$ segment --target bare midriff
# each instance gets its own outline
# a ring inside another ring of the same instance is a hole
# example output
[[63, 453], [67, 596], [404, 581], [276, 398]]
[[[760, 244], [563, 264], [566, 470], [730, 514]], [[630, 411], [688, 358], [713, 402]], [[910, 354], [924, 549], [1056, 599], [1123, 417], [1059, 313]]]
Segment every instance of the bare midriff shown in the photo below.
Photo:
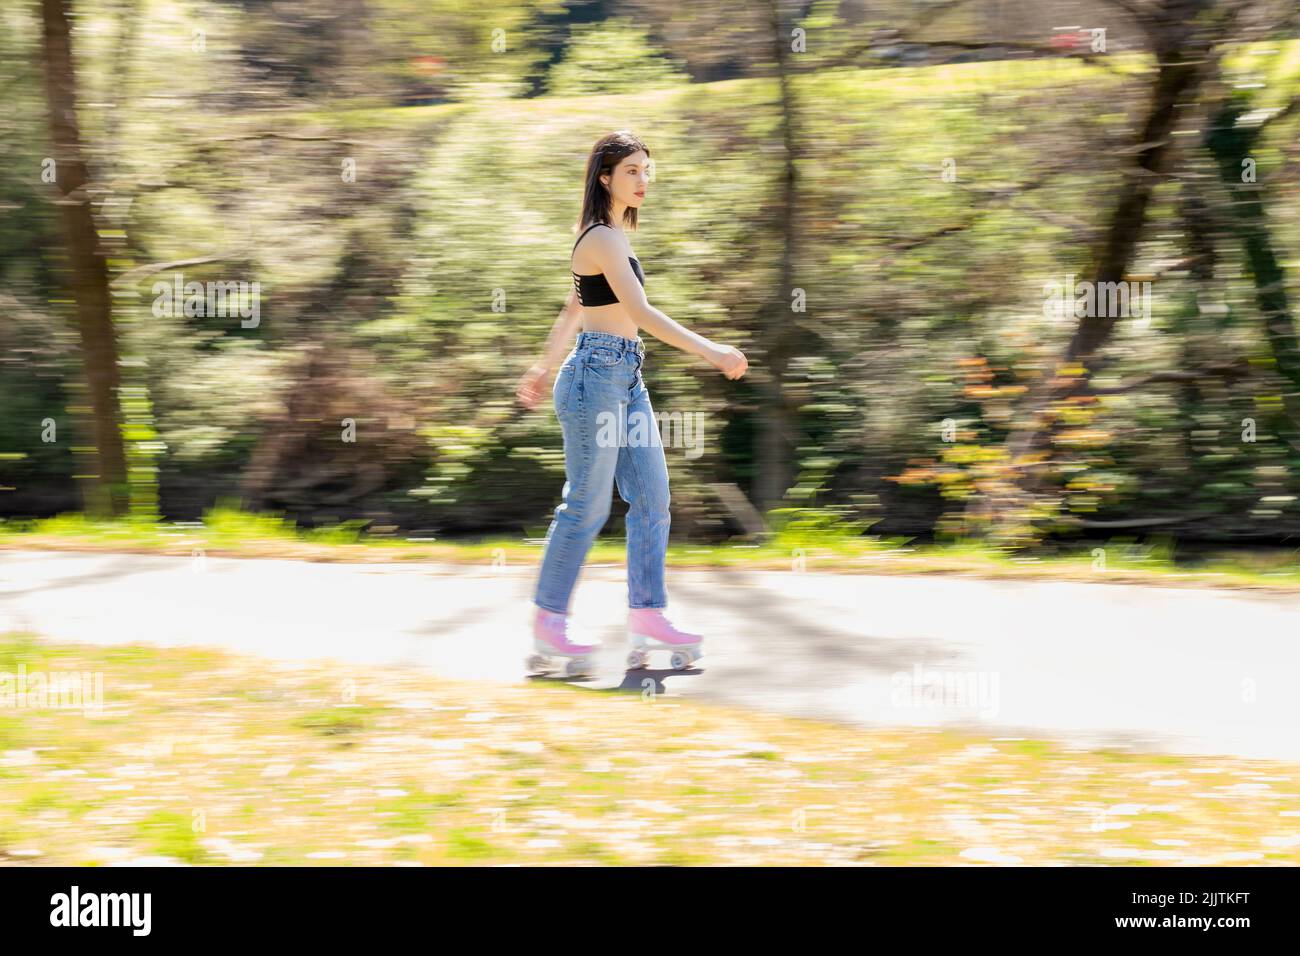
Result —
[[582, 331], [607, 333], [631, 339], [638, 337], [639, 328], [629, 315], [626, 309], [620, 302], [608, 305], [589, 307], [582, 307]]

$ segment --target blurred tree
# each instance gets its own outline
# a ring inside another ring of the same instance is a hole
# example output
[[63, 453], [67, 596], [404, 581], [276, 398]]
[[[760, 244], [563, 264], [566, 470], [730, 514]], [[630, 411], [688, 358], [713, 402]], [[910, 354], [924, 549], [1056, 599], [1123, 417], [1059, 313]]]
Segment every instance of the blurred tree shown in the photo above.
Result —
[[[765, 7], [740, 0], [719, 0], [706, 4], [665, 4], [658, 0], [624, 0], [619, 5], [632, 20], [651, 29], [653, 37], [676, 59], [682, 61], [694, 82], [707, 83], [747, 76], [752, 77], [767, 74], [770, 44], [765, 23]], [[809, 5], [807, 0], [800, 0], [801, 10]]]
[[[883, 534], [943, 532], [981, 490], [999, 494], [1008, 437], [1027, 426], [1017, 407], [1081, 330], [1043, 318], [1041, 278], [1067, 271], [1096, 279], [1088, 261], [1114, 238], [1112, 202], [1129, 195], [1132, 177], [1154, 182], [1127, 271], [1158, 274], [1158, 312], [1150, 329], [1122, 324], [1101, 344], [1116, 374], [1048, 408], [1040, 493], [1072, 523], [1038, 521], [1039, 528], [1140, 526], [1173, 520], [1224, 534], [1277, 534], [1300, 526], [1283, 503], [1299, 490], [1300, 463], [1274, 414], [1292, 387], [1272, 362], [1261, 292], [1277, 284], [1238, 269], [1252, 230], [1264, 228], [1294, 320], [1296, 110], [1282, 112], [1277, 88], [1249, 94], [1232, 128], [1264, 124], [1250, 145], [1267, 177], [1249, 224], [1231, 202], [1211, 153], [1179, 129], [1160, 170], [1145, 170], [1141, 137], [1161, 76], [1151, 56], [1088, 57], [1044, 50], [1018, 2], [515, 5], [516, 21], [462, 5], [376, 0], [343, 13], [310, 1], [297, 7], [199, 0], [182, 8], [140, 1], [87, 0], [73, 20], [82, 110], [78, 116], [99, 251], [107, 255], [128, 443], [160, 445], [164, 512], [192, 518], [219, 496], [245, 490], [249, 504], [288, 509], [307, 522], [360, 514], [445, 531], [527, 530], [541, 523], [560, 485], [561, 447], [552, 416], [518, 414], [510, 402], [517, 361], [543, 337], [567, 289], [564, 264], [586, 146], [630, 109], [662, 168], [637, 251], [647, 260], [654, 297], [671, 314], [751, 355], [751, 375], [728, 384], [665, 348], [652, 365], [660, 409], [702, 415], [708, 448], [671, 457], [675, 534], [724, 537], [744, 508], [728, 486], [729, 505], [709, 491], [733, 484], [766, 506], [795, 505], [814, 523], [877, 507]], [[53, 408], [86, 405], [69, 370], [77, 335], [61, 323], [62, 207], [40, 200], [28, 171], [48, 153], [45, 110], [28, 94], [27, 65], [41, 62], [38, 4], [17, 11], [0, 37], [0, 85], [15, 94], [1, 122], [4, 500], [53, 501], [41, 492], [74, 469], [65, 446], [42, 446], [29, 425]], [[598, 21], [643, 10], [632, 22], [675, 62], [729, 64], [754, 80], [673, 86], [648, 97], [545, 97], [407, 111], [381, 108], [396, 101], [540, 90], [570, 14]], [[190, 279], [260, 278], [264, 305], [257, 328], [224, 316], [152, 315], [145, 298], [158, 271]], [[1178, 100], [1188, 128], [1209, 129], [1203, 94]], [[917, 59], [993, 59], [954, 67], [893, 69]], [[1053, 6], [1091, 24], [1103, 3]], [[1236, 441], [1243, 417], [1261, 417], [1259, 442]], [[206, 51], [190, 47], [190, 25], [207, 27]], [[357, 442], [341, 442], [339, 420], [357, 421]], [[1275, 31], [1225, 33], [1226, 40], [1279, 36]], [[806, 310], [792, 308], [795, 289], [806, 292]]]
[[[1143, 26], [1157, 63], [1145, 117], [1126, 152], [1132, 163], [1119, 184], [1107, 225], [1094, 248], [1087, 278], [1094, 289], [1124, 282], [1145, 227], [1155, 187], [1164, 179], [1173, 151], [1173, 131], [1180, 114], [1193, 100], [1205, 77], [1213, 46], [1228, 37], [1230, 26], [1239, 8], [1214, 0], [1162, 0], [1155, 6], [1126, 5]], [[1110, 336], [1118, 316], [1106, 314], [1081, 318], [1060, 359], [1033, 384], [1019, 410], [1020, 421], [1005, 443], [1006, 469], [1001, 477], [990, 478], [966, 512], [996, 540], [1011, 544], [1023, 543], [1033, 538], [1033, 518], [1054, 514], [1059, 507], [1056, 493], [1048, 490], [1053, 473], [1051, 439], [1104, 360], [1098, 352]]]
[[551, 69], [546, 87], [550, 94], [566, 96], [638, 92], [685, 83], [689, 79], [650, 42], [645, 31], [624, 18], [615, 18], [596, 24], [574, 25], [565, 58]]
[[90, 513], [119, 515], [127, 508], [126, 460], [120, 421], [118, 355], [109, 288], [109, 272], [100, 244], [88, 188], [91, 178], [85, 161], [77, 117], [77, 79], [70, 37], [67, 0], [42, 0], [44, 58], [52, 156], [69, 260], [80, 335], [83, 365], [89, 390], [97, 471], [88, 483], [86, 507]]
[[763, 399], [757, 461], [755, 495], [763, 512], [777, 508], [794, 481], [793, 449], [799, 445], [794, 404], [784, 385], [800, 330], [795, 324], [796, 308], [802, 310], [803, 290], [796, 290], [795, 271], [798, 265], [800, 236], [797, 215], [799, 196], [798, 161], [802, 139], [801, 116], [790, 61], [792, 49], [802, 50], [805, 46], [783, 18], [780, 0], [769, 0], [767, 7], [767, 28], [778, 95], [780, 158], [778, 182], [772, 213], [780, 249], [777, 282], [773, 295], [766, 302], [759, 324], [759, 353], [763, 364], [757, 375]]
[[[486, 6], [478, 0], [440, 0], [432, 5], [425, 0], [371, 0], [366, 9], [371, 35], [360, 77], [372, 83], [378, 76], [397, 86], [407, 103], [421, 98], [464, 100], [478, 97], [517, 96], [529, 90], [531, 82], [543, 73], [549, 54], [541, 41], [544, 19], [564, 11], [564, 0], [501, 0]], [[375, 50], [382, 51], [382, 59], [376, 63]]]
[[1269, 185], [1264, 172], [1258, 169], [1260, 138], [1270, 123], [1284, 118], [1300, 105], [1300, 92], [1273, 109], [1261, 108], [1255, 90], [1239, 88], [1212, 105], [1210, 122], [1204, 142], [1214, 157], [1235, 218], [1247, 272], [1253, 279], [1257, 304], [1275, 366], [1290, 386], [1284, 395], [1288, 440], [1300, 450], [1300, 360], [1294, 320], [1288, 299], [1286, 272], [1276, 247], [1268, 216]]

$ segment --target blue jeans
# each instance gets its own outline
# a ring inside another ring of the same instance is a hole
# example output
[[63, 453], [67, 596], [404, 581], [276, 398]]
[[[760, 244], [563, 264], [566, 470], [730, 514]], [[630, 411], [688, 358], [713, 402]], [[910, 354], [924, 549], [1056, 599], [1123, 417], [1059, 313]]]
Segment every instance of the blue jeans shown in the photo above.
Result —
[[554, 405], [564, 436], [566, 483], [547, 534], [534, 602], [541, 608], [568, 614], [571, 594], [592, 542], [610, 515], [613, 482], [629, 508], [626, 518], [628, 595], [630, 608], [665, 608], [664, 568], [670, 521], [668, 472], [659, 429], [641, 373], [644, 356], [643, 341], [600, 332], [580, 332], [576, 345], [557, 373], [553, 389]]

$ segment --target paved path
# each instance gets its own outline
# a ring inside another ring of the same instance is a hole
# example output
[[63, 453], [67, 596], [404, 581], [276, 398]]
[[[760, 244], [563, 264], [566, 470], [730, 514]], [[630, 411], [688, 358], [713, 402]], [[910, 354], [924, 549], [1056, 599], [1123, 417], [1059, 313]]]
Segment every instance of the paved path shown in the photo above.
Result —
[[[1246, 592], [1051, 582], [1020, 582], [933, 575], [881, 576], [758, 571], [669, 571], [670, 615], [680, 626], [706, 633], [708, 655], [690, 672], [623, 670], [624, 570], [595, 566], [584, 570], [574, 608], [579, 633], [606, 642], [600, 675], [586, 686], [641, 691], [648, 679], [657, 692], [784, 713], [879, 726], [944, 724], [1001, 736], [1050, 736], [1092, 746], [1123, 746], [1182, 753], [1219, 753], [1300, 761], [1300, 597]], [[210, 645], [284, 659], [325, 657], [348, 662], [416, 665], [453, 678], [521, 681], [534, 568], [314, 563], [286, 560], [170, 557], [121, 554], [0, 551], [0, 630], [28, 629], [52, 639], [102, 643], [149, 642], [161, 645]]]

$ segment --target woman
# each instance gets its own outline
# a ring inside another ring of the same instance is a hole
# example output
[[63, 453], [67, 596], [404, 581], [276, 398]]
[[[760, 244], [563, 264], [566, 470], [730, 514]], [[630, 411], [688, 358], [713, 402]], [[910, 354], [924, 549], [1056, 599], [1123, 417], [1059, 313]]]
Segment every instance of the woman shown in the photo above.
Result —
[[[569, 675], [590, 671], [592, 646], [571, 642], [567, 627], [571, 593], [592, 541], [608, 518], [614, 482], [627, 505], [628, 631], [633, 647], [628, 666], [644, 666], [648, 646], [672, 648], [674, 668], [688, 667], [699, 655], [700, 636], [679, 631], [665, 617], [664, 567], [670, 520], [668, 474], [663, 449], [642, 373], [644, 345], [637, 332], [643, 328], [667, 344], [703, 358], [730, 379], [739, 379], [747, 369], [746, 358], [737, 348], [719, 345], [685, 328], [647, 302], [641, 264], [632, 254], [625, 228], [635, 230], [650, 178], [650, 150], [632, 133], [623, 130], [603, 137], [594, 146], [587, 162], [584, 201], [571, 263], [574, 287], [550, 334], [542, 359], [525, 373], [516, 393], [523, 406], [534, 409], [545, 391], [551, 370], [581, 321], [577, 342], [560, 367], [551, 393], [563, 433], [567, 481], [547, 535], [535, 597], [534, 656], [529, 659], [529, 670], [541, 670], [547, 657], [567, 658]], [[630, 432], [649, 436], [649, 440], [632, 440]], [[609, 440], [611, 423], [617, 440]]]

